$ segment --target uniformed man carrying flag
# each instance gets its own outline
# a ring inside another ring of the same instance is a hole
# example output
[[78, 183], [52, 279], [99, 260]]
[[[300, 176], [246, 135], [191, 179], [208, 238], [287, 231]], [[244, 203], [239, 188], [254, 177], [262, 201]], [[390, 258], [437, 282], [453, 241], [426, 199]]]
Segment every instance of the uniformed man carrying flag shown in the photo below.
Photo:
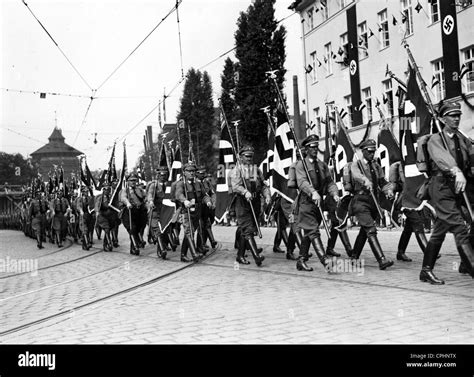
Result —
[[244, 258], [246, 246], [248, 246], [253, 256], [257, 266], [261, 266], [265, 256], [259, 255], [259, 251], [254, 237], [257, 232], [257, 224], [256, 222], [259, 217], [261, 205], [261, 196], [263, 196], [267, 205], [270, 203], [271, 199], [270, 189], [264, 182], [262, 171], [253, 163], [254, 149], [252, 146], [243, 146], [239, 153], [241, 162], [232, 171], [230, 175], [232, 190], [236, 195], [235, 202], [235, 209], [238, 226], [240, 227], [242, 236], [245, 238], [245, 243], [239, 243], [239, 247], [236, 260], [238, 263], [245, 264], [251, 263]]

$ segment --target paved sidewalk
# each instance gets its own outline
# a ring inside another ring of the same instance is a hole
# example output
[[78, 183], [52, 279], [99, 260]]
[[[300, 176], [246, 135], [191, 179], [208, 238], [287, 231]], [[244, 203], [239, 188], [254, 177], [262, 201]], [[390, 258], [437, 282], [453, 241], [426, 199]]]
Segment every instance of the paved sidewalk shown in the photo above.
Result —
[[[264, 246], [265, 260], [262, 267], [236, 265], [233, 245], [234, 227], [214, 227], [216, 238], [221, 241], [221, 249], [204, 261], [158, 282], [95, 304], [2, 337], [0, 342], [6, 344], [115, 344], [294, 344], [298, 343], [321, 344], [474, 344], [474, 280], [468, 276], [459, 274], [455, 268], [459, 260], [452, 237], [448, 235], [436, 268], [437, 275], [447, 281], [445, 286], [431, 286], [418, 280], [422, 256], [415, 240], [411, 240], [408, 253], [415, 261], [409, 263], [395, 262], [394, 266], [381, 272], [367, 244], [362, 255], [364, 264], [357, 270], [327, 274], [314, 256], [309, 263], [316, 269], [312, 272], [298, 272], [293, 261], [286, 260], [284, 255], [271, 252], [275, 228], [263, 228], [263, 239], [256, 242]], [[27, 274], [2, 280], [1, 300], [4, 314], [0, 328], [6, 329], [68, 309], [130, 286], [182, 265], [175, 261], [180, 252], [170, 253], [174, 261], [157, 260], [152, 245], [147, 246], [144, 253], [151, 255], [137, 258], [128, 254], [128, 240], [121, 240], [122, 248], [113, 253], [102, 253], [38, 272], [39, 281]], [[394, 259], [399, 231], [380, 231], [380, 241], [388, 257]], [[19, 233], [8, 232], [12, 252], [24, 243], [25, 237]], [[128, 263], [133, 269], [114, 268], [114, 264]], [[75, 245], [69, 248], [73, 253], [87, 253]], [[353, 242], [357, 231], [352, 229], [348, 234]], [[338, 240], [336, 251], [343, 251]], [[0, 249], [0, 256], [5, 257], [4, 249]], [[31, 248], [35, 240], [28, 240]], [[2, 240], [6, 233], [0, 232]], [[48, 288], [57, 283], [57, 288]]]

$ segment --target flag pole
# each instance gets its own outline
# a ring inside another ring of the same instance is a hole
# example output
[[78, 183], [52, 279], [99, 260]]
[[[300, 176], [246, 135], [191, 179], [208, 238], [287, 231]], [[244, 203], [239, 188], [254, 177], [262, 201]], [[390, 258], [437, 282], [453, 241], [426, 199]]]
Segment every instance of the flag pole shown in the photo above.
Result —
[[[233, 152], [236, 158], [237, 164], [241, 173], [242, 181], [245, 188], [248, 191], [247, 185], [245, 180], [244, 173], [242, 169], [242, 164], [240, 160], [240, 156], [236, 150], [232, 137], [230, 137], [232, 146]], [[261, 231], [256, 215], [253, 205], [251, 201], [248, 201], [248, 202], [250, 206], [254, 222], [255, 222], [258, 233], [259, 238], [262, 238], [262, 234]], [[225, 123], [228, 129], [230, 136], [231, 134], [230, 129], [225, 112], [223, 108], [221, 100], [219, 98], [219, 104], [222, 114]]]
[[[402, 46], [406, 49], [411, 66], [415, 72], [417, 78], [423, 92], [427, 104], [433, 117], [434, 121], [437, 131], [440, 135], [442, 142], [444, 148], [449, 151], [447, 142], [446, 137], [442, 131], [439, 118], [435, 110], [429, 94], [426, 88], [426, 85], [417, 66], [408, 44], [404, 38], [402, 41]], [[474, 217], [473, 211], [469, 200], [465, 191], [463, 191], [462, 194], [466, 206], [469, 212], [472, 221]]]
[[[312, 184], [313, 188], [315, 187], [312, 183], [306, 163], [302, 153], [301, 152], [301, 148], [299, 144], [298, 139], [296, 135], [293, 127], [290, 123], [290, 118], [281, 94], [280, 89], [277, 84], [276, 79], [275, 71], [266, 72], [272, 80], [276, 88], [281, 107], [284, 109], [290, 127], [289, 127], [292, 133], [298, 153], [300, 153], [302, 165], [303, 165], [308, 181]], [[329, 238], [331, 237], [329, 227], [323, 213], [322, 209], [320, 205], [316, 205], [320, 213], [321, 219], [328, 237]]]

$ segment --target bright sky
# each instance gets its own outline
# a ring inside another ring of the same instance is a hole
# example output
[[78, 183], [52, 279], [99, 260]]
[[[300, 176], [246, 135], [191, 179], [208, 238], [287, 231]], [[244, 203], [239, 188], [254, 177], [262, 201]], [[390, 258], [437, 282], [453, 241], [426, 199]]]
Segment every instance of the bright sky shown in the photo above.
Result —
[[[169, 15], [117, 71], [112, 73], [120, 64], [173, 8], [176, 0], [25, 0], [31, 10], [48, 31], [59, 47], [55, 45], [21, 0], [2, 0], [0, 4], [1, 58], [0, 95], [1, 103], [0, 150], [9, 153], [20, 153], [26, 156], [46, 143], [56, 123], [62, 130], [68, 144], [85, 153], [91, 169], [105, 168], [110, 155], [110, 148], [117, 138], [120, 142], [117, 151], [117, 166], [121, 166], [122, 154], [121, 141], [126, 133], [127, 152], [129, 168], [134, 165], [143, 146], [143, 134], [147, 125], [153, 125], [154, 141], [158, 131], [158, 110], [151, 111], [162, 98], [164, 92], [169, 93], [181, 80], [181, 62], [176, 11]], [[216, 106], [220, 88], [220, 77], [226, 56], [211, 62], [234, 47], [234, 35], [239, 14], [248, 8], [251, 0], [183, 0], [178, 10], [184, 75], [191, 67], [208, 71], [212, 80]], [[300, 17], [288, 10], [291, 0], [276, 0], [276, 20], [290, 16], [282, 23], [287, 29], [286, 49], [287, 55], [287, 68], [286, 84], [291, 113], [293, 113], [292, 75], [298, 75], [300, 100], [304, 91]], [[181, 83], [166, 101], [166, 123], [175, 123], [183, 87]], [[46, 98], [41, 99], [38, 92], [46, 92]], [[79, 73], [66, 60], [59, 48], [75, 67]], [[92, 88], [97, 90], [91, 103]], [[98, 144], [92, 143], [96, 132]]]

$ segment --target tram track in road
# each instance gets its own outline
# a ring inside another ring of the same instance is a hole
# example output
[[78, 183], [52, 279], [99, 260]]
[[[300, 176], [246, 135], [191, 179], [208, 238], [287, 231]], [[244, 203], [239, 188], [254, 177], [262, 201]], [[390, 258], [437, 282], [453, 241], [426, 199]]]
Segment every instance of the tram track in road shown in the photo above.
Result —
[[[159, 282], [164, 279], [177, 274], [185, 270], [203, 262], [222, 248], [222, 244], [218, 242], [218, 247], [209, 252], [200, 260], [196, 262], [190, 262], [179, 268], [166, 272], [142, 282], [99, 298], [50, 315], [0, 332], [0, 337], [21, 331], [33, 326], [46, 322], [59, 317], [64, 316], [84, 308], [110, 299]], [[20, 295], [14, 296], [1, 300], [0, 303], [5, 301], [25, 295], [35, 293], [34, 291], [32, 292], [26, 292]], [[117, 267], [117, 266], [83, 277], [82, 279], [105, 272]], [[137, 258], [129, 262], [130, 263], [144, 259], [137, 256]], [[61, 284], [71, 283], [79, 279], [78, 278]], [[56, 284], [52, 286], [45, 287], [41, 290], [58, 286]], [[123, 262], [122, 264], [118, 267], [123, 267]]]
[[[396, 286], [392, 284], [385, 284], [351, 279], [353, 280], [343, 279], [335, 279], [338, 275], [341, 276], [341, 273], [332, 273], [330, 274], [323, 270], [319, 271], [313, 271], [308, 273], [284, 271], [272, 269], [264, 265], [261, 267], [241, 267], [237, 270], [249, 272], [261, 272], [267, 274], [273, 274], [279, 276], [295, 277], [309, 279], [329, 281], [333, 283], [342, 284], [356, 284], [360, 286], [396, 289], [413, 292], [425, 293], [446, 296], [452, 296], [453, 292], [440, 291], [436, 291], [411, 287]], [[234, 260], [231, 264], [225, 264], [209, 262], [202, 263], [203, 266], [208, 266], [212, 267], [236, 270]], [[465, 298], [472, 300], [473, 296], [455, 293], [455, 296]], [[268, 259], [281, 259], [272, 257]], [[388, 270], [387, 273], [391, 273]]]
[[[76, 258], [71, 259], [61, 262], [49, 265], [37, 269], [34, 271], [40, 271], [59, 266], [68, 264], [77, 261], [99, 254], [104, 253], [109, 253], [111, 254], [118, 251], [105, 252], [102, 248], [93, 245], [90, 249], [98, 250], [97, 251], [80, 256]], [[69, 239], [66, 239], [70, 244], [67, 246], [55, 251], [38, 257], [39, 258], [47, 256], [58, 252], [63, 251], [77, 244]], [[0, 280], [24, 275], [31, 274], [30, 270], [25, 272], [17, 273], [0, 276]], [[141, 257], [150, 258], [149, 254], [145, 255], [142, 254]]]

